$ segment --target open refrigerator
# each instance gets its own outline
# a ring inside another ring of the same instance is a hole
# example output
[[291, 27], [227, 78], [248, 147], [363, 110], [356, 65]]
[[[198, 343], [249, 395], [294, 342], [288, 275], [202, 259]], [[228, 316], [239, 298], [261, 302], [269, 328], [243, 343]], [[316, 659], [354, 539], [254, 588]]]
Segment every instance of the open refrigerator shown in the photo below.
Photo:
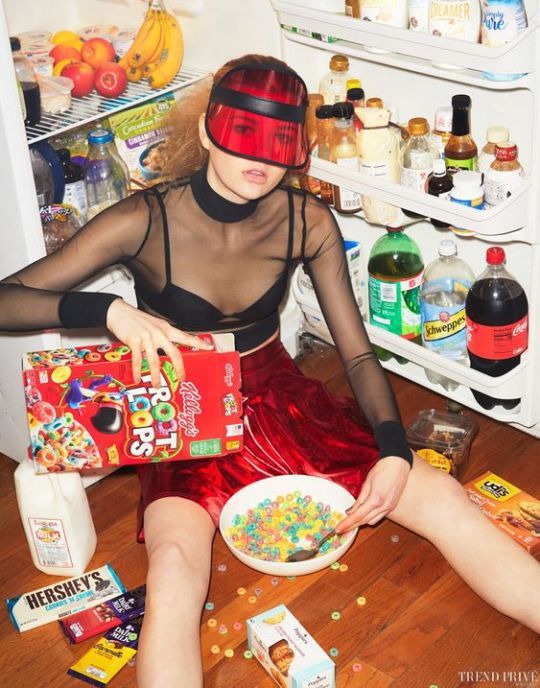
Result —
[[[495, 397], [521, 397], [521, 404], [510, 412], [498, 407], [489, 412], [491, 417], [540, 437], [540, 396], [534, 390], [540, 371], [539, 293], [540, 289], [540, 239], [538, 197], [540, 50], [535, 0], [526, 3], [529, 26], [513, 43], [496, 48], [444, 39], [313, 9], [314, 3], [282, 0], [168, 0], [167, 7], [177, 13], [182, 26], [185, 46], [184, 62], [176, 79], [160, 92], [178, 92], [206, 77], [226, 60], [252, 51], [282, 57], [303, 76], [310, 92], [316, 92], [333, 53], [348, 55], [351, 75], [359, 77], [368, 96], [379, 96], [399, 107], [399, 122], [406, 123], [410, 117], [423, 116], [431, 123], [437, 106], [448, 105], [454, 93], [468, 93], [472, 100], [472, 135], [481, 148], [488, 125], [505, 124], [518, 146], [527, 179], [519, 191], [498, 207], [486, 211], [443, 205], [437, 199], [396, 184], [366, 177], [313, 157], [310, 174], [424, 215], [469, 228], [469, 236], [458, 236], [434, 228], [428, 221], [416, 222], [405, 229], [420, 246], [425, 265], [437, 257], [437, 246], [442, 238], [454, 238], [460, 254], [478, 275], [483, 269], [486, 248], [492, 243], [505, 246], [508, 270], [518, 278], [528, 295], [530, 326], [529, 347], [519, 366], [500, 378], [489, 377], [368, 324], [370, 340], [408, 361], [402, 365], [393, 358], [382, 363], [386, 368], [483, 413], [470, 391], [470, 387]], [[46, 254], [27, 145], [112, 114], [111, 103], [95, 97], [63, 116], [47, 117], [47, 124], [26, 130], [22, 120], [8, 37], [27, 30], [75, 29], [93, 24], [112, 23], [125, 28], [139, 25], [147, 0], [55, 0], [54, 4], [35, 0], [2, 0], [0, 7], [0, 65], [4, 86], [0, 106], [0, 148], [3, 152], [0, 170], [0, 193], [3, 221], [0, 237], [0, 278]], [[103, 332], [53, 330], [46, 333], [0, 334], [0, 451], [19, 461], [25, 456], [28, 443], [20, 363], [23, 352], [86, 343], [104, 337]], [[358, 216], [336, 215], [345, 238], [359, 242], [365, 266], [373, 243], [384, 233], [384, 227], [368, 224]], [[113, 267], [82, 288], [115, 291], [134, 303], [132, 279], [124, 268]], [[112, 107], [121, 111], [161, 93], [131, 83], [125, 98]], [[431, 368], [460, 384], [450, 393], [428, 381], [424, 369]], [[291, 297], [283, 313], [294, 350], [290, 333], [299, 323], [298, 309]], [[482, 70], [527, 74], [515, 81], [490, 81], [482, 77]], [[451, 63], [460, 69], [450, 70], [434, 67], [432, 61]]]

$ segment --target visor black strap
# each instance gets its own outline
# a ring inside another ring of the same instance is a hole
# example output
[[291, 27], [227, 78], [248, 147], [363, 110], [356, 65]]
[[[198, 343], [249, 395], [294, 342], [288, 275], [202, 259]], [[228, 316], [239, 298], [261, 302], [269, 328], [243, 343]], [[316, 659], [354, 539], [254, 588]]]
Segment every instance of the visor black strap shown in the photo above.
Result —
[[232, 90], [218, 85], [213, 87], [210, 98], [210, 102], [221, 104], [275, 119], [301, 124], [305, 121], [306, 105], [294, 105], [270, 100]]

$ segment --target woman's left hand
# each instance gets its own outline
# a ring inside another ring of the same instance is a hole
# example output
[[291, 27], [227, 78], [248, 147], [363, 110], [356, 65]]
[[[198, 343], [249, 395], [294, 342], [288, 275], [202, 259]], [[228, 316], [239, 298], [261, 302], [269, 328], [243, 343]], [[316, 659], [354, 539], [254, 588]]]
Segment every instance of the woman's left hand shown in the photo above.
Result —
[[361, 525], [374, 525], [395, 508], [404, 489], [411, 469], [407, 462], [402, 458], [395, 456], [388, 456], [378, 461], [368, 474], [363, 484], [358, 498], [353, 506], [348, 511], [348, 516], [340, 522], [336, 529], [339, 533], [343, 533]]

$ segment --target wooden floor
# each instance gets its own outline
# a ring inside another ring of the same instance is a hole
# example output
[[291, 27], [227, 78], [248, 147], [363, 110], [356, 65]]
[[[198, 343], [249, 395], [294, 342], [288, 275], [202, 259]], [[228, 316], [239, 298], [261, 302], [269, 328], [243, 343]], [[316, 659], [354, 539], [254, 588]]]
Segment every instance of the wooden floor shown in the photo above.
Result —
[[[250, 616], [284, 602], [325, 649], [336, 648], [337, 688], [455, 688], [459, 686], [540, 686], [540, 676], [531, 683], [530, 674], [540, 670], [540, 636], [489, 608], [463, 583], [429, 543], [388, 521], [360, 533], [344, 560], [349, 569], [345, 572], [330, 570], [273, 585], [270, 578], [245, 567], [230, 555], [219, 535], [215, 539], [211, 586], [208, 597], [215, 609], [203, 613], [201, 629], [206, 688], [270, 688], [275, 685], [254, 659], [245, 659], [246, 638], [244, 621]], [[129, 588], [144, 582], [146, 569], [145, 549], [134, 541], [138, 488], [135, 474], [124, 469], [87, 490], [98, 535], [98, 546], [90, 567], [111, 563]], [[65, 674], [67, 669], [93, 642], [70, 646], [55, 623], [19, 635], [13, 628], [5, 612], [0, 613], [0, 686], [7, 688], [61, 688], [83, 684]], [[488, 468], [535, 495], [540, 497], [539, 440], [476, 414], [480, 427], [463, 480], [471, 479]], [[54, 580], [33, 568], [19, 518], [12, 481], [15, 463], [0, 455], [0, 591], [3, 598], [41, 587]], [[348, 392], [335, 352], [329, 347], [302, 358], [303, 371], [325, 381], [332, 393]], [[444, 408], [443, 398], [395, 376], [390, 377], [407, 424], [420, 408]], [[135, 669], [128, 665], [110, 684], [116, 688], [135, 688]], [[495, 672], [528, 672], [528, 683], [517, 680], [496, 680]], [[260, 587], [256, 603], [248, 603], [248, 596]], [[364, 608], [355, 603], [360, 594], [367, 599]], [[235, 591], [241, 585], [249, 592], [241, 598]], [[459, 672], [489, 672], [476, 678]], [[206, 622], [212, 616], [219, 624], [211, 629]], [[333, 610], [342, 613], [338, 622], [331, 619]], [[235, 650], [232, 659], [223, 654], [227, 648]], [[209, 648], [217, 644], [221, 651], [214, 655]], [[225, 634], [218, 631], [220, 625], [228, 626]], [[504, 562], [493, 562], [493, 566], [504, 566]], [[242, 630], [232, 628], [239, 621]]]

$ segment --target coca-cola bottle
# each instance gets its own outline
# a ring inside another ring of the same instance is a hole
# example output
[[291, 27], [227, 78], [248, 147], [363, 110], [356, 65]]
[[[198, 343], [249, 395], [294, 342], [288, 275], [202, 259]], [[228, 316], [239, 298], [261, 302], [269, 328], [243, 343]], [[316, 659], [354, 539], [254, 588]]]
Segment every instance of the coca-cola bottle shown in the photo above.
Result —
[[[504, 248], [495, 246], [487, 249], [486, 256], [487, 266], [474, 283], [467, 294], [466, 303], [467, 346], [471, 368], [496, 378], [503, 375], [519, 364], [521, 355], [527, 349], [528, 341], [528, 302], [523, 288], [507, 271], [505, 267], [506, 258]], [[485, 409], [490, 409], [497, 405], [501, 405], [508, 410], [519, 405], [520, 399], [497, 399], [471, 389], [478, 403]]]

